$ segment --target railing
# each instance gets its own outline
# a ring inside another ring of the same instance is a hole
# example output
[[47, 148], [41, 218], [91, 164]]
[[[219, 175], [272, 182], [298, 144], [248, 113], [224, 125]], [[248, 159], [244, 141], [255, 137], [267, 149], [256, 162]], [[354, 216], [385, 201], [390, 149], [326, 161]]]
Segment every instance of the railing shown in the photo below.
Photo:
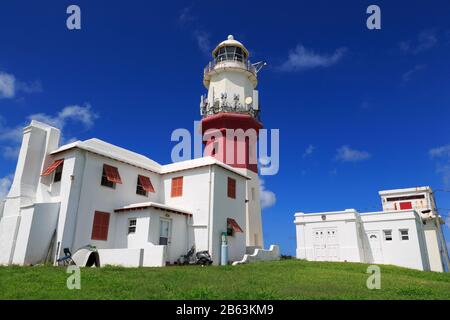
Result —
[[257, 75], [257, 71], [255, 67], [256, 66], [253, 66], [249, 60], [246, 60], [245, 62], [236, 59], [232, 60], [228, 60], [214, 61], [209, 62], [207, 66], [204, 69], [204, 74], [207, 74], [215, 69], [216, 66], [223, 64], [225, 68], [225, 66], [226, 62], [230, 62], [230, 61], [235, 63], [241, 67], [241, 68], [250, 72], [254, 75], [256, 76]]
[[239, 103], [234, 105], [229, 104], [225, 101], [216, 100], [214, 104], [212, 105], [208, 103], [204, 104], [201, 108], [201, 114], [204, 118], [215, 114], [222, 113], [233, 113], [246, 114], [251, 116], [259, 121], [260, 119], [260, 111], [255, 109], [250, 105], [245, 107]]

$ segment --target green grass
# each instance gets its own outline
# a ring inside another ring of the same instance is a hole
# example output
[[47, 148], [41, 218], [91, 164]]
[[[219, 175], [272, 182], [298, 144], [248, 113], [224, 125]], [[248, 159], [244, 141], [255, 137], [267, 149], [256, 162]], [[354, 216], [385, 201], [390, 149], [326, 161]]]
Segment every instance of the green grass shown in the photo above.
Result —
[[67, 273], [65, 269], [45, 266], [27, 267], [0, 267], [0, 299], [222, 299], [226, 300], [231, 299], [450, 299], [450, 274], [422, 272], [390, 266], [381, 266], [381, 290], [370, 290], [366, 288], [367, 274], [367, 265], [348, 263], [310, 262], [295, 260], [283, 260], [276, 262], [265, 262], [239, 266], [215, 267], [203, 267], [191, 266], [187, 267], [141, 268], [136, 269], [112, 267], [81, 269], [81, 290], [68, 290], [66, 286]]

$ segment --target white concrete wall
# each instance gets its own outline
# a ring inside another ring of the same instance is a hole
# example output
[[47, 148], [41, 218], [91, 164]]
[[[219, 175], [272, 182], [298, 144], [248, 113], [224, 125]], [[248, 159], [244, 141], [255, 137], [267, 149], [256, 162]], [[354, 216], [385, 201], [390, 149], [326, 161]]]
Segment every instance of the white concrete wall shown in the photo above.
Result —
[[[114, 248], [115, 241], [116, 219], [118, 215], [114, 213], [114, 210], [133, 203], [146, 202], [150, 201], [159, 202], [162, 190], [158, 174], [101, 156], [83, 151], [77, 158], [80, 162], [82, 168], [75, 177], [75, 181], [80, 181], [81, 185], [80, 192], [75, 203], [71, 206], [71, 210], [78, 212], [76, 226], [76, 232], [72, 246], [74, 250], [89, 244], [96, 246], [98, 248]], [[91, 240], [93, 222], [95, 211], [110, 212], [110, 219], [108, 237], [107, 241]], [[114, 189], [106, 187], [101, 185], [101, 181], [103, 164], [107, 164], [117, 167], [122, 180], [122, 184], [117, 184]], [[136, 194], [136, 188], [137, 178], [138, 174], [150, 177], [156, 193], [150, 193], [146, 196]], [[86, 157], [86, 165], [83, 164], [83, 157]]]
[[[171, 221], [171, 227], [170, 244], [164, 249], [167, 261], [173, 263], [182, 255], [186, 254], [189, 249], [192, 245], [194, 240], [191, 229], [189, 225], [190, 218], [186, 216], [174, 213], [167, 212], [153, 208], [150, 208], [145, 210], [131, 211], [116, 213], [115, 248], [142, 248], [156, 251], [155, 246], [159, 246], [160, 226], [160, 220], [165, 219]], [[131, 219], [136, 219], [136, 232], [128, 235], [128, 221]]]
[[137, 267], [143, 266], [144, 254], [144, 249], [99, 249], [98, 251], [99, 255], [100, 263], [101, 267], [108, 266]]
[[[58, 146], [60, 134], [59, 130], [37, 122], [33, 120], [30, 125], [24, 129], [24, 133], [17, 163], [14, 179], [7, 197], [4, 204], [3, 215], [0, 221], [0, 264], [9, 264], [13, 262], [14, 251], [18, 249], [18, 257], [22, 255], [26, 250], [26, 244], [22, 241], [17, 242], [18, 233], [20, 229], [21, 217], [21, 208], [29, 206], [40, 200], [38, 192], [40, 176], [45, 164], [48, 154]], [[24, 218], [24, 226], [26, 226], [27, 218]], [[15, 260], [20, 262], [20, 257]]]
[[[414, 211], [402, 211], [402, 212], [362, 214], [361, 218], [365, 232], [374, 231], [378, 231], [380, 235], [380, 239], [382, 259], [382, 264], [390, 264], [420, 270], [428, 270], [428, 264], [426, 252], [426, 247], [421, 234], [419, 218]], [[409, 235], [409, 240], [400, 240], [400, 229], [408, 229]], [[384, 239], [383, 230], [392, 230], [393, 241], [387, 241]], [[371, 249], [367, 244], [367, 239], [365, 239], [365, 249]], [[365, 261], [368, 263], [372, 263], [372, 261]]]
[[246, 205], [246, 242], [247, 246], [255, 246], [260, 248], [264, 248], [264, 243], [262, 227], [262, 213], [260, 205], [260, 182], [258, 174], [250, 170], [246, 169], [237, 169], [252, 179], [246, 181], [246, 198], [248, 201]]
[[444, 271], [443, 261], [442, 260], [442, 253], [440, 249], [440, 243], [438, 227], [435, 220], [431, 220], [427, 222], [425, 226], [424, 225], [424, 230], [429, 259], [430, 267], [431, 271], [442, 272]]
[[236, 265], [248, 263], [266, 261], [275, 261], [280, 260], [280, 251], [278, 246], [276, 245], [271, 245], [269, 249], [267, 250], [258, 248], [251, 254], [246, 254], [242, 260], [234, 262], [233, 265]]
[[[228, 243], [228, 256], [229, 262], [238, 261], [242, 259], [246, 252], [246, 206], [245, 202], [246, 198], [246, 181], [243, 177], [217, 166], [214, 169], [214, 205], [213, 210], [211, 239], [212, 247], [211, 252], [212, 258], [215, 264], [219, 264], [221, 252], [221, 233], [227, 231], [227, 218], [232, 218], [237, 222], [244, 232], [235, 232], [233, 236], [227, 237]], [[232, 178], [236, 180], [236, 199], [228, 198], [227, 190], [228, 177]]]
[[56, 228], [59, 210], [59, 203], [37, 203], [37, 204], [23, 208], [21, 212], [21, 218], [16, 243], [16, 249], [14, 254], [12, 264], [25, 264], [27, 265], [42, 263], [47, 255], [52, 237]]
[[[229, 104], [233, 104], [234, 94], [238, 94], [240, 98], [240, 103], [245, 107], [245, 97], [253, 97], [254, 86], [248, 78], [245, 72], [237, 71], [227, 71], [225, 72], [221, 71], [211, 77], [208, 93], [208, 101], [212, 106], [213, 100], [213, 95], [215, 100], [221, 100], [221, 93], [227, 93], [227, 100]], [[229, 62], [223, 62], [226, 63], [231, 63]]]
[[[352, 210], [347, 211], [312, 214], [297, 214], [295, 219], [297, 238], [297, 258], [313, 261], [318, 260], [315, 250], [314, 232], [317, 230], [324, 232], [329, 229], [337, 229], [337, 234], [336, 243], [338, 246], [338, 252], [336, 261], [358, 262], [362, 261], [360, 246], [359, 229], [359, 219], [356, 211]], [[324, 214], [326, 216], [326, 220], [321, 219]]]

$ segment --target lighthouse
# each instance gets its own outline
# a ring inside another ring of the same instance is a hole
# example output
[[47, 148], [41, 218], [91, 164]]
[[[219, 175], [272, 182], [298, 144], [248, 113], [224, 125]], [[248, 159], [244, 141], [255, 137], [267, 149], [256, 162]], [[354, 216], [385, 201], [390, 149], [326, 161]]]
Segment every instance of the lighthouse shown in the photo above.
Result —
[[258, 93], [256, 89], [258, 83], [257, 74], [264, 64], [261, 62], [252, 64], [249, 59], [249, 52], [243, 44], [230, 35], [227, 39], [219, 44], [212, 52], [213, 60], [205, 67], [203, 83], [208, 92], [201, 96], [200, 111], [202, 118], [202, 134], [204, 138], [206, 156], [211, 156], [239, 170], [250, 178], [246, 185], [246, 243], [248, 247], [263, 247], [263, 238], [260, 199], [260, 185], [256, 153], [258, 133], [263, 126], [260, 119], [260, 111]]

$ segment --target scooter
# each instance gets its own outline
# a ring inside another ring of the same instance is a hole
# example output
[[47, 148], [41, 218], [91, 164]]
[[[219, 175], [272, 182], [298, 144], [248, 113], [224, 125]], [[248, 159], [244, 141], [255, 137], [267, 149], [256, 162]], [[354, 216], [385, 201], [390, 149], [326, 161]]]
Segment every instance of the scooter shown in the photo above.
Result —
[[177, 264], [182, 265], [193, 265], [195, 264], [204, 266], [207, 265], [211, 265], [213, 262], [211, 257], [208, 251], [200, 251], [196, 253], [195, 250], [195, 245], [193, 245], [186, 255], [181, 256], [177, 261]]

